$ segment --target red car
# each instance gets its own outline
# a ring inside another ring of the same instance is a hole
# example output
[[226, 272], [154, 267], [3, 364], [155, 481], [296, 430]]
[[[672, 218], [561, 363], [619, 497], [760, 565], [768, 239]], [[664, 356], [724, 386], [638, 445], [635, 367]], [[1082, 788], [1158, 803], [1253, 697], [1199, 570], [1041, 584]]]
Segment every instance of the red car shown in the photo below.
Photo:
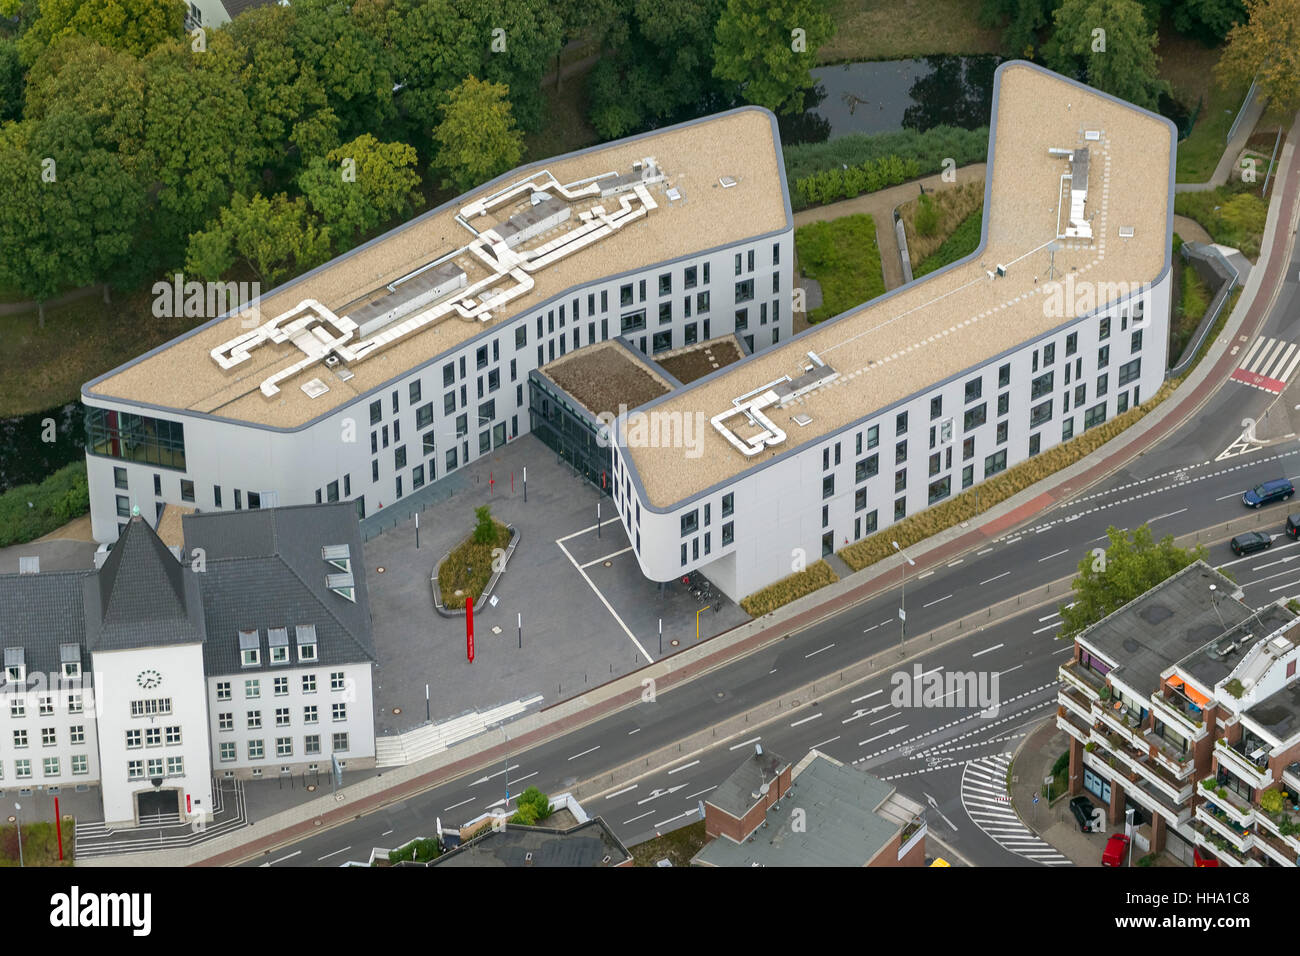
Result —
[[1126, 834], [1116, 833], [1110, 836], [1104, 849], [1101, 862], [1103, 866], [1118, 867], [1123, 866], [1130, 839]]

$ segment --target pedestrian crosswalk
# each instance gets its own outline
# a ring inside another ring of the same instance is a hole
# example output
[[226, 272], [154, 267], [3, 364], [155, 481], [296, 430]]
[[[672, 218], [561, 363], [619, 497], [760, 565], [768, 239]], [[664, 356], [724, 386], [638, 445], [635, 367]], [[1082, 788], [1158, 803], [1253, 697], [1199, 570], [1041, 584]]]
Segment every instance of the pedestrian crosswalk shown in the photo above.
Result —
[[966, 765], [962, 776], [960, 794], [963, 807], [970, 819], [992, 840], [1010, 852], [1036, 863], [1051, 866], [1069, 866], [1072, 862], [1053, 847], [1032, 833], [1021, 821], [1011, 804], [1006, 782], [1011, 760], [1009, 755], [1003, 754], [971, 761]]
[[1231, 375], [1231, 379], [1274, 394], [1281, 393], [1300, 363], [1300, 344], [1263, 336], [1258, 336], [1246, 352], [1240, 365]]

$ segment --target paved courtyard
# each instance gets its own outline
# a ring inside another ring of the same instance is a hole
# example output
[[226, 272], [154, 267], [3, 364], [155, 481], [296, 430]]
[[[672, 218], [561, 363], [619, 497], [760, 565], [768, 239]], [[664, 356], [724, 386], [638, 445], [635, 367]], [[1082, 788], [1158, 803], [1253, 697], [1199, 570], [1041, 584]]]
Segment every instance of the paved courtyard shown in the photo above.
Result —
[[[365, 563], [379, 661], [376, 670], [376, 732], [382, 734], [406, 731], [426, 721], [425, 688], [429, 689], [428, 713], [434, 722], [540, 696], [534, 707], [547, 707], [660, 658], [658, 619], [663, 618], [663, 657], [695, 642], [696, 616], [703, 606], [678, 582], [660, 588], [643, 577], [610, 499], [575, 474], [538, 440], [526, 434], [459, 473], [454, 494], [428, 504], [419, 518], [419, 549], [414, 518], [402, 521], [365, 543]], [[471, 531], [476, 507], [485, 504], [520, 533], [520, 542], [494, 592], [498, 604], [475, 609], [475, 662], [467, 662], [464, 618], [444, 619], [434, 609], [430, 578], [438, 561]], [[716, 610], [707, 607], [698, 616], [702, 640], [749, 620], [747, 615], [728, 599]], [[529, 480], [525, 504], [522, 473], [527, 466]], [[598, 502], [602, 513], [602, 529], [595, 528]], [[520, 650], [518, 621], [524, 625]]]

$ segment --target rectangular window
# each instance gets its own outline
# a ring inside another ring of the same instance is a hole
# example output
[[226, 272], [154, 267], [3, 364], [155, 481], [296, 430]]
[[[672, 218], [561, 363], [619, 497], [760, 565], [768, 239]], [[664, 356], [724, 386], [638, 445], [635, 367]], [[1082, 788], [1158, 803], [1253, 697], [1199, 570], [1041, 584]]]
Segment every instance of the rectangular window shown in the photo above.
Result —
[[1141, 359], [1137, 358], [1121, 366], [1118, 375], [1118, 386], [1122, 387], [1136, 380], [1140, 377]]
[[986, 423], [986, 417], [987, 407], [985, 402], [967, 410], [964, 415], [964, 431], [969, 431]]
[[1104, 423], [1106, 419], [1106, 403], [1102, 402], [1085, 411], [1084, 429], [1086, 430], [1097, 425]]
[[822, 499], [824, 500], [834, 496], [834, 474], [823, 477]]
[[219, 701], [226, 701], [230, 700], [232, 695], [231, 688], [231, 682], [227, 681], [221, 681], [216, 684], [216, 699]]
[[1096, 393], [1096, 397], [1101, 397], [1107, 394], [1108, 390], [1108, 374], [1102, 374], [1097, 378]]
[[645, 310], [637, 310], [639, 311], [623, 314], [620, 318], [620, 326], [622, 334], [639, 331], [646, 329], [646, 321]]
[[894, 521], [899, 521], [906, 517], [906, 498], [898, 498], [894, 503]]
[[1036, 433], [1030, 436], [1029, 447], [1029, 456], [1031, 457], [1039, 454], [1041, 447], [1041, 437], [1040, 433]]
[[1043, 367], [1051, 366], [1054, 362], [1055, 354], [1055, 343], [1045, 345], [1042, 350], [1043, 356]]
[[965, 489], [970, 487], [973, 483], [973, 465], [967, 465], [963, 468], [962, 475], [962, 488]]
[[861, 482], [878, 474], [879, 467], [878, 462], [878, 454], [874, 454], [858, 461], [855, 466], [855, 482]]
[[907, 480], [906, 468], [896, 470], [895, 479], [895, 493], [906, 490]]
[[1031, 383], [1031, 400], [1039, 398], [1052, 391], [1054, 384], [1054, 372], [1050, 371], [1033, 379]]
[[1008, 433], [1008, 422], [1005, 420], [998, 423], [996, 430], [995, 444], [1001, 444], [1007, 441]]
[[1052, 416], [1052, 401], [1050, 399], [1035, 406], [1031, 409], [1030, 428], [1038, 427], [1050, 420]]
[[1074, 405], [1076, 408], [1082, 405], [1086, 400], [1086, 383], [1083, 383], [1076, 386], [1074, 393]]
[[698, 510], [694, 510], [681, 516], [680, 521], [680, 536], [685, 537], [698, 531]]
[[1065, 354], [1067, 358], [1070, 356], [1074, 355], [1077, 350], [1078, 334], [1077, 332], [1073, 332], [1066, 336], [1066, 349]]
[[930, 418], [932, 421], [942, 416], [942, 395], [937, 395], [931, 398], [930, 407]]
[[907, 457], [907, 441], [903, 440], [896, 444], [896, 449], [895, 464], [901, 464], [905, 462]]
[[262, 724], [261, 711], [246, 711], [247, 729], [259, 729]]
[[1074, 425], [1073, 415], [1065, 420], [1062, 425], [1062, 441], [1068, 441], [1073, 437]]
[[984, 464], [984, 477], [987, 478], [1006, 469], [1007, 455], [1006, 450], [1004, 449], [986, 457]]
[[1103, 341], [1109, 338], [1111, 326], [1111, 318], [1108, 316], [1100, 319], [1098, 341]]
[[347, 704], [339, 702], [331, 705], [332, 720], [336, 722], [347, 720]]
[[1006, 416], [1009, 412], [1009, 392], [1004, 392], [998, 396], [997, 405], [997, 413], [998, 417]]
[[308, 705], [303, 708], [304, 723], [309, 724], [314, 724], [318, 723], [318, 709], [317, 705]]
[[904, 411], [896, 414], [896, 434], [906, 434], [908, 427], [908, 413]]
[[183, 501], [191, 502], [195, 501], [195, 486], [193, 480], [180, 479], [180, 485], [181, 497]]
[[728, 493], [722, 497], [722, 517], [727, 517], [733, 514], [734, 508], [734, 493]]
[[260, 739], [248, 741], [247, 750], [249, 759], [262, 759], [264, 756], [264, 741]]
[[739, 304], [753, 300], [754, 296], [754, 279], [746, 279], [735, 284], [735, 302]]
[[975, 454], [975, 437], [968, 437], [963, 442], [963, 451], [962, 460], [965, 461], [971, 460]]
[[982, 378], [976, 378], [967, 382], [965, 386], [965, 403], [969, 403], [977, 400], [982, 396]]
[[873, 425], [867, 429], [867, 446], [868, 450], [872, 449], [878, 446], [878, 432], [879, 426]]

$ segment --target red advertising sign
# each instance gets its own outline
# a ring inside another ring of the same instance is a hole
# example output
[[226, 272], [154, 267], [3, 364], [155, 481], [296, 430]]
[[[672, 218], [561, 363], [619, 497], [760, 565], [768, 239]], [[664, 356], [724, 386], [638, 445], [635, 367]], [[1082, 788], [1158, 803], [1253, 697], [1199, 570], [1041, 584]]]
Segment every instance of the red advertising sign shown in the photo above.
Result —
[[469, 662], [472, 663], [474, 659], [473, 618], [473, 598], [469, 597], [466, 602], [467, 638], [467, 657]]

